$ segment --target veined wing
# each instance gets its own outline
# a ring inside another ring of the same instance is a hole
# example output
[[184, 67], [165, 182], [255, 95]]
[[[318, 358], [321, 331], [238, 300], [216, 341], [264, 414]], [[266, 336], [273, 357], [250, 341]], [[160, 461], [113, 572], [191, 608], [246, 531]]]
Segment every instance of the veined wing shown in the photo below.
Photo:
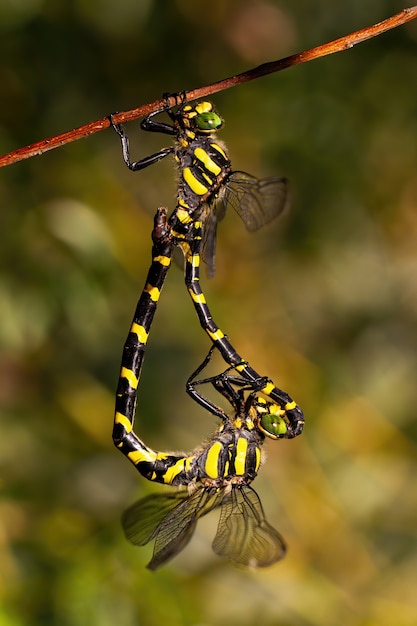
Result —
[[173, 492], [160, 494], [152, 494], [138, 501], [123, 512], [121, 522], [126, 538], [135, 545], [142, 546], [148, 543], [155, 537], [157, 530], [161, 523], [176, 507], [189, 498], [189, 494], [187, 490], [182, 490]]
[[220, 219], [217, 214], [217, 209], [213, 206], [213, 210], [209, 212], [204, 222], [203, 233], [203, 245], [202, 258], [206, 265], [206, 273], [208, 278], [213, 278], [215, 271], [216, 244], [217, 226], [217, 221]]
[[199, 488], [191, 495], [185, 490], [172, 493], [152, 495], [142, 499], [125, 512], [122, 518], [122, 524], [127, 538], [137, 545], [144, 545], [155, 538], [153, 557], [148, 565], [148, 569], [155, 570], [179, 553], [189, 542], [195, 530], [198, 519], [220, 504], [224, 494], [215, 488]]
[[195, 530], [198, 519], [209, 512], [214, 508], [219, 505], [223, 497], [223, 492], [215, 488], [201, 488], [181, 503], [162, 521], [155, 534], [155, 541], [153, 557], [147, 567], [152, 570], [155, 570], [179, 553], [189, 542]]
[[266, 521], [261, 502], [256, 492], [250, 486], [244, 485], [242, 486], [234, 486], [229, 494], [225, 496], [221, 505], [220, 518], [217, 532], [213, 544], [213, 550], [218, 554], [226, 557], [239, 564], [254, 567], [266, 567], [280, 560], [285, 556], [286, 548], [284, 541], [280, 534]]
[[[241, 217], [249, 231], [255, 231], [282, 213], [288, 204], [288, 184], [287, 179], [275, 177], [260, 179], [241, 171], [234, 171], [229, 176], [225, 185], [225, 191], [222, 200], [225, 211], [231, 206]], [[220, 220], [222, 214], [217, 212]]]
[[211, 278], [215, 272], [215, 254], [217, 222], [223, 218], [227, 209], [231, 206], [242, 219], [249, 231], [257, 230], [281, 214], [288, 205], [288, 186], [287, 179], [275, 177], [259, 179], [241, 171], [234, 171], [228, 177], [218, 199], [214, 202], [211, 210], [204, 221], [204, 236], [203, 259], [207, 265], [207, 275]]

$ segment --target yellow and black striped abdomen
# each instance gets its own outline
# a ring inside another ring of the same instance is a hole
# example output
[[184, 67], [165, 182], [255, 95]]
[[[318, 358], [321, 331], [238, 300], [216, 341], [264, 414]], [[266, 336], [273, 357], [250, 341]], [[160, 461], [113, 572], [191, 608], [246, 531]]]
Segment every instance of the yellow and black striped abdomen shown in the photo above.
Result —
[[139, 472], [146, 478], [151, 481], [174, 486], [186, 486], [195, 481], [197, 476], [196, 459], [196, 455], [185, 455], [178, 453], [154, 452], [152, 458], [143, 454], [141, 450], [129, 455], [136, 466]]
[[171, 264], [173, 245], [166, 221], [166, 210], [160, 209], [156, 215], [154, 225], [152, 263], [147, 276], [146, 283], [138, 302], [132, 324], [124, 346], [121, 369], [117, 391], [113, 435], [114, 444], [136, 465], [136, 461], [128, 455], [142, 452], [147, 461], [155, 456], [132, 431], [134, 421], [137, 389], [142, 368], [148, 336], [167, 272]]
[[285, 392], [277, 387], [269, 378], [260, 376], [237, 352], [223, 331], [218, 327], [213, 318], [201, 287], [200, 274], [200, 254], [202, 247], [202, 222], [196, 219], [190, 226], [187, 241], [178, 240], [185, 257], [185, 282], [189, 293], [191, 297], [201, 325], [226, 362], [232, 367], [245, 379], [258, 385], [262, 383], [257, 390], [278, 404], [280, 410], [284, 410], [286, 417], [287, 429], [281, 433], [280, 437], [292, 438], [302, 433], [304, 422], [304, 417], [301, 410], [293, 399]]

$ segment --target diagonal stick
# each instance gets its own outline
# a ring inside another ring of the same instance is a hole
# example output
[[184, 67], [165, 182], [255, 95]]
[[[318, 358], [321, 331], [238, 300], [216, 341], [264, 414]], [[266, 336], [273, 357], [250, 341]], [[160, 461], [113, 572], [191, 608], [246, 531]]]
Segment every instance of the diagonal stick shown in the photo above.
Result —
[[[237, 75], [200, 88], [190, 90], [185, 92], [187, 100], [191, 101], [241, 84], [284, 69], [322, 57], [349, 49], [356, 45], [406, 23], [417, 17], [417, 6], [412, 6], [383, 21], [317, 47], [284, 58], [277, 61], [269, 62]], [[101, 119], [44, 140], [32, 144], [26, 147], [18, 149], [0, 157], [0, 167], [6, 166], [31, 157], [43, 154], [45, 152], [101, 131], [109, 127], [109, 117]], [[113, 114], [114, 123], [121, 123], [135, 120], [161, 108], [165, 105], [165, 100], [157, 100], [152, 103], [144, 105], [129, 111]], [[171, 105], [176, 106], [176, 98], [172, 97]]]

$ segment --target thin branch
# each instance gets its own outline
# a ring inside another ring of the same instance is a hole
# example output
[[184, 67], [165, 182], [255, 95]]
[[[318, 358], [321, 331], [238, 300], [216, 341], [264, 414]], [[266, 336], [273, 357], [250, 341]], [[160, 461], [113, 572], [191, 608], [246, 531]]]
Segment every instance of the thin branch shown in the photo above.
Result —
[[[349, 49], [356, 45], [406, 23], [417, 17], [417, 6], [413, 6], [379, 23], [355, 32], [317, 47], [284, 58], [280, 60], [263, 64], [248, 71], [212, 84], [185, 92], [187, 100], [194, 100], [241, 84], [272, 73], [325, 56]], [[109, 119], [106, 117], [99, 120], [19, 149], [0, 157], [0, 167], [42, 154], [47, 151], [101, 131], [109, 127]], [[117, 113], [113, 116], [115, 123], [129, 122], [144, 116], [163, 107], [165, 100], [158, 100], [129, 111]], [[176, 105], [176, 99], [172, 96], [171, 106]]]

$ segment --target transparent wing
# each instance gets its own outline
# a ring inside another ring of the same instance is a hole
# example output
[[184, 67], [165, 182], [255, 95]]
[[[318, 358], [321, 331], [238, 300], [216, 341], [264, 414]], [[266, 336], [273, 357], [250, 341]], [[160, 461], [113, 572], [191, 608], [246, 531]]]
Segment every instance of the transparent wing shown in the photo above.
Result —
[[127, 538], [136, 545], [144, 545], [155, 538], [153, 557], [147, 567], [151, 570], [155, 570], [179, 553], [189, 542], [194, 532], [198, 519], [220, 504], [223, 494], [217, 490], [200, 488], [191, 495], [186, 490], [173, 493], [153, 495], [141, 500], [127, 510], [122, 517], [122, 524]]
[[234, 486], [229, 494], [223, 499], [217, 533], [213, 543], [213, 550], [218, 554], [226, 557], [239, 564], [254, 567], [266, 567], [280, 560], [285, 556], [286, 548], [284, 541], [280, 534], [266, 521], [261, 502], [256, 492], [250, 486]]
[[215, 271], [216, 244], [217, 222], [221, 219], [218, 215], [216, 206], [213, 206], [213, 209], [208, 214], [204, 222], [203, 239], [203, 247], [202, 256], [203, 260], [206, 264], [206, 274], [208, 278], [213, 278]]
[[122, 525], [126, 538], [135, 545], [142, 546], [146, 544], [153, 539], [160, 524], [170, 513], [174, 509], [180, 504], [189, 498], [189, 493], [185, 490], [170, 493], [158, 494], [152, 494], [140, 500], [127, 509], [122, 515]]
[[204, 240], [202, 257], [207, 266], [207, 277], [212, 278], [215, 273], [215, 258], [217, 222], [222, 220], [228, 208], [232, 207], [238, 214], [244, 222], [249, 231], [255, 231], [283, 213], [289, 202], [287, 179], [275, 177], [259, 179], [241, 171], [235, 171], [230, 174], [218, 198], [213, 204], [204, 222]]
[[177, 506], [163, 521], [157, 530], [152, 561], [146, 566], [153, 571], [178, 554], [189, 542], [195, 530], [198, 519], [220, 504], [223, 496], [222, 492], [215, 493], [217, 489], [200, 489], [182, 503]]
[[231, 206], [241, 217], [249, 231], [255, 231], [282, 213], [288, 204], [288, 184], [287, 179], [275, 177], [259, 179], [241, 171], [234, 171], [228, 177], [223, 196], [219, 202], [224, 204], [217, 213], [227, 210]]

